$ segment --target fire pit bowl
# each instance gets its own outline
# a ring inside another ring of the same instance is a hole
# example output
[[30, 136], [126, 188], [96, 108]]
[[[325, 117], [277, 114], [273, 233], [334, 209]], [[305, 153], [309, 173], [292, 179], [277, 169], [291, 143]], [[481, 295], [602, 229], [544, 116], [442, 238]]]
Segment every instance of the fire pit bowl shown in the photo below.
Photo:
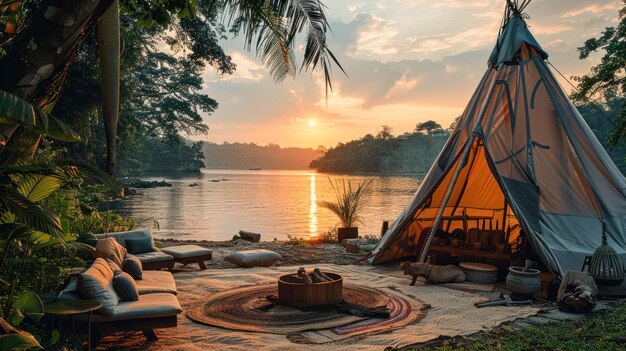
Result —
[[278, 295], [280, 304], [284, 305], [300, 307], [305, 306], [319, 306], [331, 304], [337, 302], [342, 299], [343, 281], [343, 277], [339, 274], [324, 272], [325, 275], [332, 279], [332, 281], [307, 284], [293, 277], [293, 274], [284, 275], [278, 278]]

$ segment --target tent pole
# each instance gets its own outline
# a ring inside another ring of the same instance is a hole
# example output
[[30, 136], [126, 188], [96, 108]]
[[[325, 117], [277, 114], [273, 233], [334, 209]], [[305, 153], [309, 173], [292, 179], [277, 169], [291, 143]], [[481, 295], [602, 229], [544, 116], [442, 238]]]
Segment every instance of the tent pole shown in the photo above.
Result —
[[[460, 160], [456, 168], [450, 183], [447, 189], [443, 200], [436, 217], [423, 248], [418, 262], [426, 262], [427, 254], [433, 238], [441, 221], [446, 206], [451, 196], [461, 171], [469, 156], [471, 148], [476, 138], [475, 130], [473, 131], [466, 145]], [[500, 65], [496, 72], [490, 87], [488, 95], [485, 101], [477, 121], [475, 127], [480, 125], [484, 117], [490, 102], [501, 72], [504, 66], [505, 65]]]
[[429, 233], [420, 257], [418, 262], [426, 262], [427, 255], [428, 249], [430, 246], [435, 233], [441, 222], [442, 217], [448, 202], [451, 196], [464, 164], [465, 164], [469, 156], [471, 148], [473, 144], [476, 137], [473, 133], [471, 137], [468, 141], [458, 165], [456, 166], [455, 171], [448, 187], [445, 194], [441, 205], [438, 211], [437, 215]]

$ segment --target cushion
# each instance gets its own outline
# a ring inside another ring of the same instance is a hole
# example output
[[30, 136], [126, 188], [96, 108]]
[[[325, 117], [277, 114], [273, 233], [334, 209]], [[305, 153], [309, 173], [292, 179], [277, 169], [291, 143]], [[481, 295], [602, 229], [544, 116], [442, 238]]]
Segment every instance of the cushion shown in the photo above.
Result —
[[109, 266], [113, 272], [117, 271], [121, 271], [122, 269], [121, 267], [110, 259], [106, 259], [106, 260], [109, 265]]
[[155, 251], [153, 245], [152, 241], [150, 237], [145, 237], [141, 238], [126, 238], [125, 241], [126, 247], [131, 254], [138, 254]]
[[129, 231], [121, 232], [117, 232], [98, 234], [95, 235], [98, 239], [111, 237], [115, 239], [118, 243], [125, 247], [126, 247], [125, 240], [129, 238], [142, 238], [146, 237], [150, 238], [151, 242], [153, 242], [152, 235], [150, 229], [137, 229]]
[[143, 269], [141, 261], [135, 256], [131, 254], [127, 254], [122, 266], [122, 270], [127, 273], [136, 280], [141, 280], [143, 276]]
[[136, 282], [128, 273], [119, 270], [114, 273], [113, 282], [113, 286], [115, 290], [121, 301], [137, 301], [139, 298], [139, 294]]
[[105, 238], [103, 239], [99, 239], [96, 245], [95, 256], [98, 257], [112, 260], [114, 262], [121, 267], [123, 266], [123, 261], [127, 252], [126, 248], [119, 244], [115, 239], [111, 238]]
[[169, 261], [173, 260], [173, 257], [160, 251], [154, 251], [152, 252], [144, 253], [135, 255], [142, 263], [143, 264], [148, 263], [165, 261]]
[[81, 298], [97, 300], [102, 303], [102, 307], [98, 311], [104, 315], [108, 316], [112, 316], [116, 307], [119, 302], [119, 298], [113, 286], [113, 278], [114, 274], [106, 260], [97, 257], [93, 264], [84, 272], [79, 275], [77, 279], [77, 290]]
[[138, 289], [140, 295], [158, 293], [168, 293], [176, 295], [177, 291], [176, 284], [173, 276], [170, 272], [164, 271], [143, 271], [143, 280], [136, 281]]
[[247, 250], [243, 251], [235, 252], [227, 256], [225, 260], [234, 264], [239, 267], [243, 267], [248, 268], [257, 266], [262, 267], [267, 267], [272, 265], [279, 261], [282, 257], [281, 255], [273, 251], [260, 249], [258, 250]]
[[[183, 311], [176, 296], [168, 293], [156, 293], [154, 294], [141, 295], [138, 301], [123, 301], [118, 304], [112, 316], [104, 316], [97, 314], [93, 314], [92, 321], [96, 323], [143, 318], [154, 318], [158, 317], [175, 316]], [[89, 317], [85, 314], [81, 314], [76, 317], [78, 321], [84, 321]]]
[[173, 246], [161, 249], [162, 252], [170, 255], [176, 258], [185, 258], [201, 256], [212, 255], [212, 250], [208, 249], [195, 245], [182, 245], [178, 246]]

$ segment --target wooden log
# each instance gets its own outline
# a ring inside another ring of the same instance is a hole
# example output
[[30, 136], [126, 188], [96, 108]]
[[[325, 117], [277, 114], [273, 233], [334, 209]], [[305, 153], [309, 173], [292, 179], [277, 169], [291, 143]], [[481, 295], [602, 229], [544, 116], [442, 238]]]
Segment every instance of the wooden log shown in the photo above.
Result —
[[329, 280], [326, 279], [322, 276], [316, 272], [315, 271], [311, 273], [312, 279], [315, 283], [325, 282]]
[[566, 271], [563, 277], [557, 296], [557, 300], [558, 306], [561, 311], [579, 313], [589, 313], [596, 307], [596, 299], [598, 288], [593, 278], [586, 272]]
[[332, 281], [333, 279], [328, 276], [324, 273], [318, 268], [316, 268], [315, 267], [314, 272], [321, 276], [328, 281]]
[[244, 240], [257, 243], [260, 242], [261, 236], [261, 234], [257, 233], [249, 232], [241, 230], [239, 232], [240, 239]]

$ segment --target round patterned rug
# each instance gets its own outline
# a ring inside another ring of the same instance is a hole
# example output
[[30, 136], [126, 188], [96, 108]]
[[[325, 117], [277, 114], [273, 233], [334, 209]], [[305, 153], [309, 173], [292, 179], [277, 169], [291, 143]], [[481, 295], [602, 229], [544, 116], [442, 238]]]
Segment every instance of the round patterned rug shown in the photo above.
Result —
[[[235, 330], [281, 334], [285, 335], [304, 331], [337, 328], [366, 318], [337, 313], [331, 310], [309, 311], [303, 311], [297, 308], [279, 305], [272, 306], [265, 296], [278, 294], [277, 284], [242, 287], [224, 291], [208, 296], [198, 303], [190, 305], [186, 315], [194, 321], [214, 326]], [[358, 304], [370, 308], [387, 306], [391, 298], [382, 290], [347, 284], [343, 288], [343, 297], [346, 302]]]

